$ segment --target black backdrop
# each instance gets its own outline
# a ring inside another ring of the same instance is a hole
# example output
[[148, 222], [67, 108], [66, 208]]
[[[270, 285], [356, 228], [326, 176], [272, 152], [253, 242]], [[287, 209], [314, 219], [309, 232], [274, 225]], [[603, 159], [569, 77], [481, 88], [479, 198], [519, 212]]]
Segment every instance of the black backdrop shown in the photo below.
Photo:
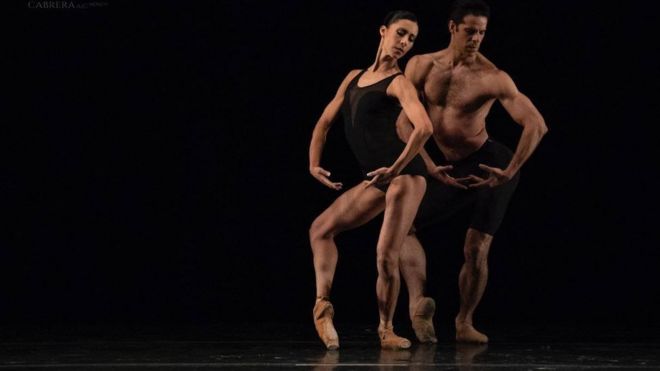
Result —
[[[251, 320], [309, 322], [315, 281], [306, 231], [315, 216], [337, 196], [308, 176], [307, 148], [313, 125], [348, 70], [370, 65], [377, 48], [379, 22], [388, 10], [404, 7], [420, 14], [420, 36], [410, 55], [438, 50], [448, 44], [446, 1], [322, 1], [108, 2], [72, 2], [87, 9], [42, 9], [25, 0], [12, 8], [20, 23], [11, 34], [9, 80], [19, 78], [8, 100], [12, 116], [3, 121], [7, 165], [2, 178], [4, 223], [0, 260], [3, 275], [0, 317], [3, 323], [160, 321], [202, 323]], [[492, 15], [482, 52], [510, 75], [543, 113], [550, 131], [522, 171], [522, 180], [491, 251], [491, 280], [477, 315], [483, 322], [603, 323], [658, 324], [658, 277], [656, 140], [650, 133], [657, 120], [653, 111], [658, 73], [657, 44], [652, 38], [657, 17], [647, 9], [634, 9], [630, 2], [492, 1]], [[340, 237], [340, 261], [332, 297], [343, 321], [376, 321], [375, 276], [376, 221]], [[462, 231], [452, 224], [421, 236], [429, 255], [429, 293], [438, 300], [440, 320], [450, 319], [457, 309], [457, 274], [461, 261]], [[338, 122], [330, 133], [323, 164], [348, 186], [359, 178]], [[488, 119], [490, 135], [514, 147], [520, 131], [497, 103]], [[405, 319], [405, 290], [397, 318]]]

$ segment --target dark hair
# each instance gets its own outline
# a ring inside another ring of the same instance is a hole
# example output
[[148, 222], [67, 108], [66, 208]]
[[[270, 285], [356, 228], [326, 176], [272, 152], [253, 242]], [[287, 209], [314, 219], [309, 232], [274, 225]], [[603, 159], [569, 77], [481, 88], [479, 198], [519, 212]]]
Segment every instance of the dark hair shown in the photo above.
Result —
[[393, 23], [399, 20], [404, 19], [412, 21], [416, 23], [418, 22], [415, 14], [409, 11], [403, 10], [397, 10], [393, 11], [390, 11], [385, 17], [382, 24], [389, 27]]
[[464, 17], [468, 15], [481, 16], [488, 18], [490, 18], [490, 9], [488, 5], [482, 0], [457, 0], [452, 3], [450, 9], [450, 13], [449, 20], [454, 21], [454, 23], [458, 24], [462, 23]]

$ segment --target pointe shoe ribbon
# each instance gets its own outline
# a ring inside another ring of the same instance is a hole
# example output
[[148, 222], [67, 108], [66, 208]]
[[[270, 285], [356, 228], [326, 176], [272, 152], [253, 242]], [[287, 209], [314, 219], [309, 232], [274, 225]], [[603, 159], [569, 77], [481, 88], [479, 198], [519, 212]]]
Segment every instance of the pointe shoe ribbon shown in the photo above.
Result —
[[323, 342], [328, 350], [335, 350], [339, 348], [338, 335], [333, 324], [334, 309], [331, 303], [326, 299], [322, 299], [315, 304], [313, 311], [313, 315], [315, 327], [320, 338]]

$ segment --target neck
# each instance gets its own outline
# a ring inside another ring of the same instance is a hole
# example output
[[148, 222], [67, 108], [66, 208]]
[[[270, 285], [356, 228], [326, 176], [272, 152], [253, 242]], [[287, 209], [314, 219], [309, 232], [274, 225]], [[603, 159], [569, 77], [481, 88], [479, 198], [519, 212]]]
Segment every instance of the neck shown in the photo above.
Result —
[[472, 53], [468, 53], [463, 50], [461, 50], [451, 43], [450, 44], [449, 49], [451, 53], [451, 57], [452, 59], [453, 65], [460, 65], [458, 64], [468, 65], [473, 64], [476, 60], [477, 56], [476, 52]]
[[376, 62], [369, 68], [372, 72], [386, 72], [392, 70], [399, 70], [397, 60], [389, 56], [385, 56], [381, 55], [380, 51], [379, 51]]

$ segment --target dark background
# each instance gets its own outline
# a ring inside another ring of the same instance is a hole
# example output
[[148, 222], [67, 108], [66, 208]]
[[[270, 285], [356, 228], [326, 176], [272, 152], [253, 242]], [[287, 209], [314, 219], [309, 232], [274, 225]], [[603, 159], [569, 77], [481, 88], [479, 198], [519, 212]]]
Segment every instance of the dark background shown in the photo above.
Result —
[[[376, 53], [379, 23], [387, 10], [403, 8], [417, 12], [420, 19], [420, 36], [410, 55], [438, 50], [447, 46], [447, 1], [320, 1], [120, 2], [112, 0], [82, 9], [35, 9], [20, 1], [12, 9], [20, 24], [11, 34], [10, 59], [16, 62], [7, 79], [19, 78], [7, 101], [12, 117], [2, 121], [6, 168], [2, 177], [2, 213], [0, 321], [5, 324], [58, 323], [199, 323], [273, 321], [311, 323], [315, 279], [306, 231], [313, 220], [338, 194], [323, 187], [308, 174], [307, 146], [316, 120], [349, 69], [368, 67]], [[492, 14], [482, 52], [499, 67], [507, 71], [543, 114], [551, 130], [523, 169], [521, 182], [491, 250], [489, 286], [477, 313], [477, 323], [622, 324], [640, 328], [660, 322], [657, 222], [657, 139], [653, 136], [658, 73], [657, 16], [647, 8], [635, 8], [632, 2], [562, 1], [492, 1]], [[340, 258], [333, 294], [338, 322], [377, 322], [375, 250], [379, 219], [338, 239]], [[462, 259], [463, 228], [456, 221], [420, 236], [429, 256], [429, 292], [438, 302], [438, 323], [447, 328], [457, 309], [457, 275]], [[338, 122], [329, 135], [323, 165], [348, 186], [357, 183], [359, 174]], [[514, 149], [520, 130], [496, 103], [487, 122], [490, 134]], [[407, 299], [403, 290], [396, 320], [405, 324]]]

